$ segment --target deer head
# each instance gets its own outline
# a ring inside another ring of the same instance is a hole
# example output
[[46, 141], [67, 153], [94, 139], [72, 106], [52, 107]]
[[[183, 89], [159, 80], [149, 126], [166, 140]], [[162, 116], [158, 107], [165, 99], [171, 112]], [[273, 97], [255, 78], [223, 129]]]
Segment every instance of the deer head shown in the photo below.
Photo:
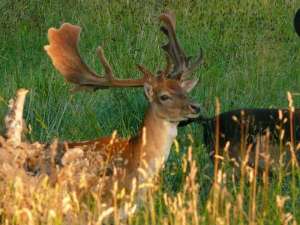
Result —
[[179, 122], [190, 118], [194, 118], [199, 116], [200, 108], [198, 104], [190, 100], [187, 95], [196, 85], [199, 79], [184, 80], [172, 79], [165, 77], [168, 75], [161, 73], [160, 75], [156, 76], [147, 70], [142, 66], [138, 66], [139, 70], [145, 75], [143, 76], [149, 78], [144, 84], [144, 89], [145, 95], [153, 108], [159, 117], [164, 118], [171, 122]]

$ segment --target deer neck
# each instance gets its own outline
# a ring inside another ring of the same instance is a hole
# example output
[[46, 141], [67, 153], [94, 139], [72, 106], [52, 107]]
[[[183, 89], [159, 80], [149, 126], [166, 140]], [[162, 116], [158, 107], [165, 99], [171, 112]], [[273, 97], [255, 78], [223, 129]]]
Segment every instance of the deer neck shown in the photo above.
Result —
[[163, 118], [156, 113], [155, 107], [150, 105], [150, 106], [146, 113], [143, 124], [140, 130], [138, 140], [139, 138], [140, 153], [141, 159], [148, 164], [150, 173], [156, 173], [160, 169], [167, 158], [168, 158], [172, 144], [177, 135], [177, 127], [178, 123], [171, 122], [164, 118]]

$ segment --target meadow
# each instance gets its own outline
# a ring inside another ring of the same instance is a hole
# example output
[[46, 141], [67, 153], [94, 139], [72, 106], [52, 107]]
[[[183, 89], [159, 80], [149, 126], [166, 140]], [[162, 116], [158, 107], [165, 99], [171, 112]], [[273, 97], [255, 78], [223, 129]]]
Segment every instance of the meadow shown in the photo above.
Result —
[[[293, 24], [294, 13], [300, 6], [300, 2], [294, 0], [280, 1], [258, 0], [233, 1], [204, 0], [168, 1], [107, 1], [101, 0], [77, 1], [71, 0], [17, 1], [1, 0], [0, 5], [1, 16], [0, 26], [0, 118], [4, 118], [7, 111], [8, 102], [18, 88], [26, 88], [30, 90], [26, 101], [24, 118], [30, 129], [27, 137], [29, 141], [50, 142], [56, 138], [60, 140], [83, 140], [111, 134], [115, 130], [122, 136], [128, 137], [134, 134], [142, 120], [146, 102], [142, 89], [117, 89], [71, 94], [69, 90], [71, 86], [65, 83], [53, 66], [43, 49], [47, 42], [47, 30], [51, 27], [59, 27], [64, 21], [80, 25], [82, 29], [80, 51], [88, 64], [97, 71], [103, 71], [94, 52], [99, 43], [104, 47], [105, 53], [118, 77], [123, 78], [140, 76], [135, 64], [143, 64], [153, 71], [164, 67], [165, 59], [160, 46], [166, 41], [159, 30], [158, 16], [162, 11], [169, 9], [175, 12], [177, 21], [177, 36], [189, 55], [195, 55], [201, 46], [204, 52], [205, 64], [193, 74], [201, 79], [198, 85], [190, 95], [202, 105], [202, 114], [206, 116], [214, 116], [216, 99], [221, 103], [221, 112], [237, 108], [272, 107], [288, 107], [287, 92], [293, 93], [294, 107], [300, 107], [300, 39], [294, 31]], [[152, 189], [145, 206], [129, 219], [128, 223], [135, 224], [300, 224], [300, 168], [294, 168], [291, 173], [286, 171], [273, 178], [256, 178], [246, 177], [240, 180], [234, 180], [227, 171], [231, 169], [224, 165], [218, 176], [214, 176], [213, 165], [203, 144], [201, 127], [195, 123], [179, 130], [179, 135], [166, 165]], [[11, 211], [23, 209], [18, 194], [20, 183], [18, 178], [8, 181], [0, 179], [0, 221], [4, 224], [69, 224], [65, 219], [63, 203], [61, 208], [54, 209], [40, 202], [42, 209], [27, 209], [27, 220]], [[79, 224], [96, 224], [103, 215], [94, 205], [93, 200], [84, 198], [77, 202], [75, 197], [60, 186], [54, 188], [50, 185], [44, 183], [37, 188], [40, 200], [51, 201], [52, 197], [58, 201], [70, 196], [70, 204], [77, 209], [71, 217]], [[26, 200], [38, 205], [37, 197], [27, 195]], [[11, 210], [6, 210], [6, 203], [11, 200], [16, 205], [10, 204]], [[55, 198], [57, 190], [66, 195]], [[213, 184], [216, 179], [220, 180], [219, 185]], [[4, 130], [4, 124], [0, 123], [0, 130]], [[84, 217], [84, 212], [90, 216]]]

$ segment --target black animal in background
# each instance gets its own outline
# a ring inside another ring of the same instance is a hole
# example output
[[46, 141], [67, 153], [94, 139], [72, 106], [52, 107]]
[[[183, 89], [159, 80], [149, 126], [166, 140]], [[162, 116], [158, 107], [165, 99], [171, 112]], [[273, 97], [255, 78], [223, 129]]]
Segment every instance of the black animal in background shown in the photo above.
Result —
[[253, 166], [255, 161], [255, 151], [258, 146], [260, 152], [259, 163], [258, 165], [260, 170], [264, 170], [267, 155], [262, 153], [268, 151], [270, 158], [271, 166], [278, 166], [280, 158], [282, 152], [285, 152], [284, 158], [286, 162], [291, 160], [291, 145], [293, 145], [295, 154], [300, 162], [300, 156], [299, 151], [296, 147], [300, 142], [300, 109], [297, 109], [293, 112], [288, 109], [248, 108], [250, 109], [239, 109], [225, 112], [213, 117], [209, 118], [200, 117], [196, 119], [185, 121], [180, 123], [179, 126], [184, 126], [190, 123], [197, 123], [203, 125], [203, 137], [204, 143], [208, 150], [212, 160], [215, 158], [216, 149], [218, 149], [218, 155], [224, 156], [224, 150], [227, 149], [228, 158], [238, 163], [240, 163], [243, 158], [243, 154], [246, 155], [246, 151], [248, 151], [248, 165]]

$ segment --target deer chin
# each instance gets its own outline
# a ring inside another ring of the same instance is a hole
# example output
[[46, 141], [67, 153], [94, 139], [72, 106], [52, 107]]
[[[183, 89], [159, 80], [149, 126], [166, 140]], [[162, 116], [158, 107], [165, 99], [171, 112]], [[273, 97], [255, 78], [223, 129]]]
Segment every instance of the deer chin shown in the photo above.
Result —
[[200, 115], [200, 113], [196, 114], [191, 114], [184, 116], [180, 118], [177, 118], [169, 119], [167, 120], [171, 123], [180, 123], [181, 121], [185, 121], [191, 119], [198, 118]]
[[194, 113], [190, 114], [189, 114], [186, 116], [185, 117], [184, 121], [185, 120], [197, 118], [200, 116], [200, 113]]

